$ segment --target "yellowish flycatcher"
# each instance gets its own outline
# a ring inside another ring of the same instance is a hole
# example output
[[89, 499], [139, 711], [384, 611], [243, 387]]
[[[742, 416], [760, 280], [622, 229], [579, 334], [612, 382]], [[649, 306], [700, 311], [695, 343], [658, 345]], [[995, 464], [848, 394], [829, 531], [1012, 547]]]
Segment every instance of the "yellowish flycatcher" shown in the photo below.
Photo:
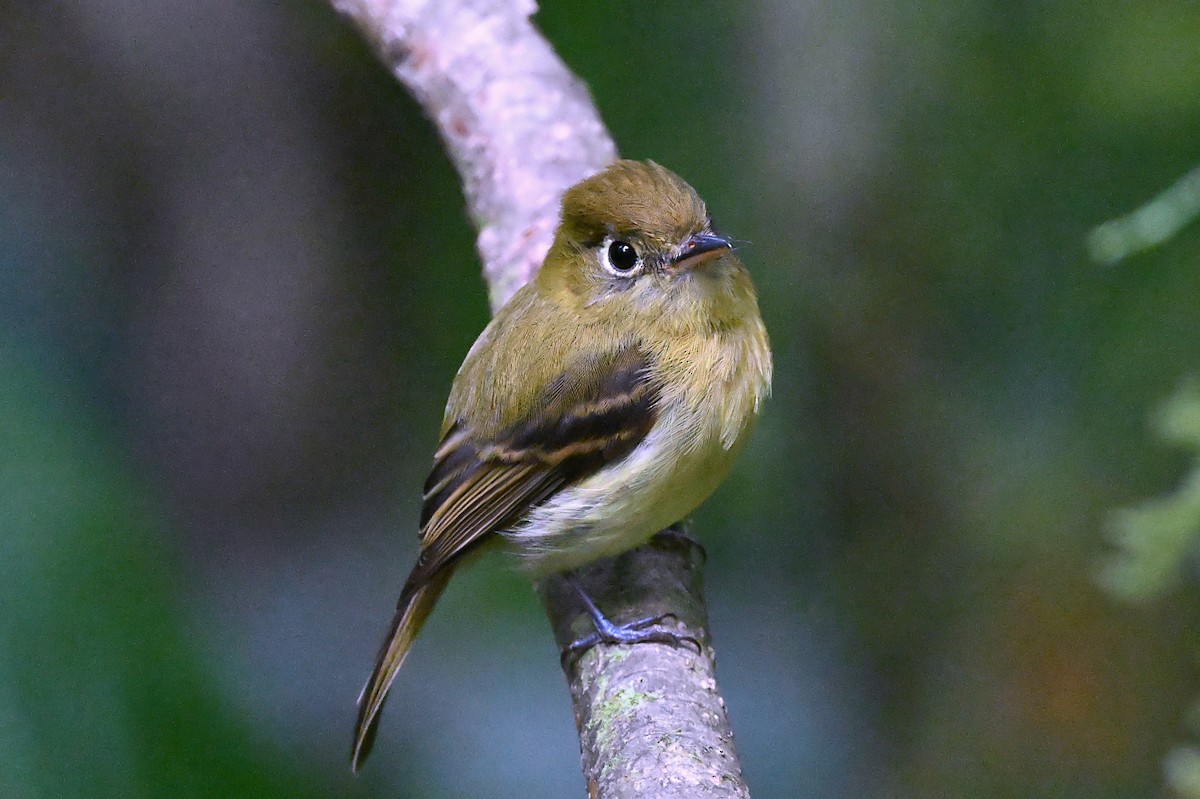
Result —
[[652, 162], [618, 161], [564, 193], [559, 230], [538, 274], [503, 307], [473, 345], [453, 382], [420, 518], [421, 553], [402, 590], [392, 625], [360, 699], [351, 762], [356, 770], [368, 753], [385, 693], [434, 604], [464, 556], [493, 541], [507, 540], [533, 577], [567, 571], [632, 548], [693, 511], [723, 480], [769, 390], [772, 358], [751, 279], [726, 239], [714, 233], [703, 201], [679, 176]]

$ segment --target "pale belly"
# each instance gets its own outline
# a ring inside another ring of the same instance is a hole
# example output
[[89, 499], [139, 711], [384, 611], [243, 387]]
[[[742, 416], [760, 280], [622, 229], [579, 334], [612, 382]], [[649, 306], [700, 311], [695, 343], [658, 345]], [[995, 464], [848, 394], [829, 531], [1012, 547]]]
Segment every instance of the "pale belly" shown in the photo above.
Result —
[[602, 557], [611, 556], [640, 545], [658, 531], [686, 517], [713, 492], [726, 475], [739, 450], [749, 423], [728, 448], [722, 443], [719, 426], [707, 407], [665, 414], [644, 441], [626, 457], [574, 486], [567, 488], [531, 512], [524, 522], [503, 534], [516, 548], [526, 569], [536, 576], [570, 570]]

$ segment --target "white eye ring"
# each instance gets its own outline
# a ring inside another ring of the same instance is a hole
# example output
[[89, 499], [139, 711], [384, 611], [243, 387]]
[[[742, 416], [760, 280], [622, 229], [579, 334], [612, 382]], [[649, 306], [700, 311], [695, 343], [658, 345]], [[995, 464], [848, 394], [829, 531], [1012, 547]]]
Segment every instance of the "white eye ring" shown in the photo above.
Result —
[[611, 274], [618, 277], [629, 277], [640, 271], [643, 265], [643, 259], [634, 246], [626, 241], [609, 236], [604, 239], [600, 249], [599, 258], [602, 267]]

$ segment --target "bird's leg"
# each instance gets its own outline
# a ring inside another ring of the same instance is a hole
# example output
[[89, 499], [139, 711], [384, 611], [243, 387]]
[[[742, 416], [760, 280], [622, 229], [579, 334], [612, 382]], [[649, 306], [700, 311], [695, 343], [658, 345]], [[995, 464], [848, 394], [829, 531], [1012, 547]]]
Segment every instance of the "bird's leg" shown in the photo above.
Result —
[[646, 629], [670, 619], [678, 619], [671, 613], [648, 617], [620, 625], [614, 623], [601, 612], [573, 574], [566, 574], [565, 578], [579, 596], [594, 624], [596, 631], [578, 639], [562, 649], [560, 657], [564, 668], [589, 649], [600, 643], [614, 644], [663, 643], [678, 647], [688, 642], [696, 647], [697, 653], [701, 652], [701, 645], [696, 638], [661, 629]]

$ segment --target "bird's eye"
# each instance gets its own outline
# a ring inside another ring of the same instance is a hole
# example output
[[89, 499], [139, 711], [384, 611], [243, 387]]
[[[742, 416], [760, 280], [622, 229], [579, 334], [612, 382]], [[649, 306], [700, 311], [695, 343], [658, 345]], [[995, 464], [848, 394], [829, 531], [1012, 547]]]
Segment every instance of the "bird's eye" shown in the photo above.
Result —
[[619, 276], [627, 276], [637, 269], [641, 263], [641, 259], [636, 249], [626, 241], [618, 240], [613, 240], [605, 247], [603, 258], [605, 267], [611, 272]]

